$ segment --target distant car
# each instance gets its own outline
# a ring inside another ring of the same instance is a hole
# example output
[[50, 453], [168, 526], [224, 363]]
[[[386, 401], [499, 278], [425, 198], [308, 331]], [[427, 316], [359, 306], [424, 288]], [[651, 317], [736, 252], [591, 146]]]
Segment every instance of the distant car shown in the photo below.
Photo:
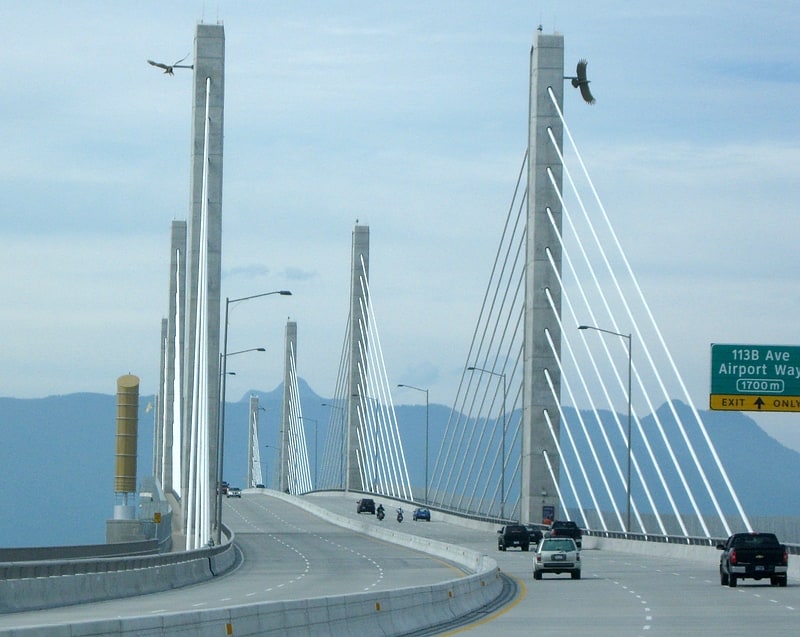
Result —
[[518, 524], [503, 526], [498, 532], [498, 550], [505, 551], [510, 547], [519, 546], [522, 551], [528, 551], [530, 546], [530, 542], [528, 530], [524, 525]]
[[373, 499], [363, 498], [357, 501], [357, 514], [364, 512], [375, 514], [376, 510], [375, 503]]
[[565, 537], [569, 537], [573, 539], [578, 549], [582, 548], [582, 531], [574, 521], [553, 521], [550, 526], [549, 530], [545, 533], [545, 537], [560, 538]]
[[422, 520], [430, 521], [431, 517], [429, 509], [425, 508], [415, 508], [413, 512], [412, 517], [413, 521]]
[[581, 579], [581, 569], [580, 552], [574, 540], [569, 537], [544, 537], [537, 548], [533, 560], [533, 578], [541, 581], [543, 573], [552, 573], [556, 574], [569, 573], [573, 579]]
[[525, 525], [529, 535], [530, 544], [536, 546], [543, 538], [543, 531], [532, 524], [527, 524], [529, 525]]
[[257, 484], [256, 487], [258, 489], [264, 489], [266, 488], [264, 484]]
[[228, 498], [235, 497], [241, 498], [241, 489], [237, 487], [229, 487], [227, 491], [226, 497]]

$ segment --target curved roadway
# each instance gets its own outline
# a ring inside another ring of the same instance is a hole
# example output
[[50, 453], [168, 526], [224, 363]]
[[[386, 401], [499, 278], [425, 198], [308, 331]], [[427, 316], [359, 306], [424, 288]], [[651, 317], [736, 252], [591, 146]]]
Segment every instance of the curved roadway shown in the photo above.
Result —
[[254, 494], [246, 494], [242, 499], [226, 499], [223, 512], [226, 525], [233, 529], [243, 558], [234, 572], [201, 584], [165, 592], [135, 597], [53, 609], [0, 615], [0, 633], [12, 628], [39, 625], [63, 625], [98, 619], [211, 609], [269, 601], [298, 599], [392, 589], [451, 580], [464, 574], [458, 569], [430, 556], [342, 529], [281, 500]]
[[[388, 517], [381, 524], [372, 516], [363, 514], [358, 519], [484, 551], [497, 560], [501, 569], [518, 580], [522, 593], [513, 603], [469, 626], [435, 634], [461, 634], [473, 637], [526, 634], [575, 636], [584, 634], [642, 637], [684, 635], [720, 636], [762, 634], [794, 634], [800, 624], [800, 584], [791, 579], [784, 589], [745, 579], [736, 589], [720, 586], [716, 567], [717, 553], [711, 549], [704, 563], [591, 549], [583, 550], [583, 579], [574, 581], [567, 576], [547, 576], [536, 582], [531, 577], [531, 553], [497, 551], [495, 534], [445, 523], [433, 511], [433, 522], [412, 522], [410, 509], [406, 509], [406, 521], [398, 525], [393, 516], [394, 507], [387, 502]], [[0, 616], [0, 631], [25, 625], [70, 623], [107, 616], [159, 614], [176, 611], [239, 605], [262, 601], [305, 598], [402, 587], [451, 579], [461, 574], [453, 567], [428, 556], [341, 529], [266, 494], [246, 493], [241, 500], [225, 500], [225, 523], [235, 530], [244, 559], [235, 573], [202, 584], [170, 592], [59, 609]], [[309, 501], [343, 515], [355, 517], [355, 495], [318, 494], [306, 497]]]

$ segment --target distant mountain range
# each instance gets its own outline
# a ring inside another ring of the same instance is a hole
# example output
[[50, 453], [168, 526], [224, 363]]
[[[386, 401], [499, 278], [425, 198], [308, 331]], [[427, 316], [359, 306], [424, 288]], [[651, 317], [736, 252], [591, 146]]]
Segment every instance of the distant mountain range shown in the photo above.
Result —
[[[112, 516], [115, 502], [114, 481], [116, 421], [116, 397], [112, 395], [82, 393], [34, 399], [0, 398], [0, 469], [5, 482], [0, 494], [0, 546], [9, 547], [103, 543], [105, 539], [105, 521]], [[800, 454], [785, 447], [766, 434], [753, 420], [739, 412], [701, 412], [711, 439], [748, 516], [800, 516]], [[275, 467], [282, 392], [281, 385], [270, 392], [249, 391], [238, 402], [229, 402], [226, 411], [225, 478], [234, 485], [243, 485], [246, 473], [248, 408], [251, 393], [260, 397], [260, 440], [264, 480], [269, 487]], [[425, 469], [425, 406], [396, 406], [411, 482], [417, 494], [423, 493]], [[313, 477], [314, 473], [314, 421], [317, 430], [316, 443], [321, 463], [330, 409], [321, 404], [331, 401], [316, 394], [303, 380], [300, 391]], [[153, 425], [152, 396], [141, 396], [140, 401], [138, 476], [142, 477], [153, 473]], [[431, 471], [450, 415], [450, 407], [431, 403], [429, 431]], [[668, 440], [680, 441], [681, 435], [666, 403], [657, 411]], [[713, 459], [696, 431], [689, 434], [700, 450], [698, 460], [703, 467], [710, 467]], [[665, 459], [666, 446], [654, 435], [653, 454]], [[633, 446], [635, 456], [644, 458], [647, 453], [634, 431]], [[658, 426], [651, 415], [642, 424], [649, 431]], [[688, 414], [688, 406], [674, 402], [677, 413]], [[574, 464], [574, 456], [565, 448], [565, 462]], [[680, 479], [669, 471], [666, 479], [673, 485]], [[702, 480], [694, 473], [686, 477], [694, 485]], [[655, 494], [658, 507], [665, 506], [665, 497]], [[606, 411], [600, 418], [609, 423], [614, 415]], [[683, 445], [675, 445], [677, 454], [688, 454]], [[685, 498], [678, 498], [682, 511], [689, 506]], [[710, 478], [715, 489], [720, 485], [720, 476]], [[659, 479], [648, 468], [647, 481]], [[599, 480], [599, 476], [590, 469], [590, 480]], [[709, 511], [710, 503], [702, 501], [702, 510]], [[579, 494], [586, 506], [587, 492]], [[575, 413], [568, 410], [565, 415], [571, 420]], [[732, 506], [727, 502], [723, 506], [727, 513]], [[638, 502], [641, 494], [633, 493]]]

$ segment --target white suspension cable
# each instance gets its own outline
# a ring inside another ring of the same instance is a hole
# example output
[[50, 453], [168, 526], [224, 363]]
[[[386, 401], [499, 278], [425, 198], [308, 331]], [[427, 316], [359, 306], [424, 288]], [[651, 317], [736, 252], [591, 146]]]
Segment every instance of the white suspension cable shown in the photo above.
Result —
[[[633, 272], [610, 222], [567, 125], [551, 90], [551, 95], [568, 136], [613, 239], [618, 252], [639, 295], [640, 300], [657, 335], [661, 346], [681, 387], [712, 456], [744, 523], [749, 527], [749, 523], [704, 425], [690, 397], [677, 368]], [[729, 535], [730, 529], [712, 487], [709, 482], [702, 464], [697, 457], [693, 445], [677, 412], [650, 353], [646, 339], [642, 338], [629, 306], [618, 287], [619, 292], [626, 311], [633, 322], [644, 352], [652, 368], [657, 382], [695, 464], [697, 470], [721, 522]], [[696, 508], [693, 495], [688, 493], [707, 538], [710, 536], [703, 517]], [[605, 253], [601, 250], [604, 257]]]
[[[568, 465], [562, 452], [560, 442], [548, 411], [544, 410], [544, 414], [551, 437], [557, 450], [561, 466], [563, 468], [577, 505], [577, 510], [585, 528], [591, 528], [591, 525], [586, 517], [584, 508], [572, 477], [572, 473]], [[557, 492], [559, 501], [567, 512], [566, 500], [563, 496], [558, 480], [557, 480], [546, 450], [542, 450], [551, 476], [552, 483], [555, 487]], [[559, 411], [562, 422], [565, 422], [565, 415], [559, 404]], [[546, 379], [551, 382], [549, 374], [546, 374]], [[551, 392], [555, 393], [555, 388], [551, 385]], [[579, 516], [569, 516], [574, 519]]]
[[[579, 276], [578, 276], [569, 252], [563, 249], [563, 238], [555, 223], [550, 210], [548, 208], [548, 217], [562, 247], [563, 262], [567, 267], [573, 278], [584, 305], [589, 313], [592, 323], [596, 323], [595, 317]], [[628, 437], [617, 412], [614, 407], [603, 376], [600, 372], [591, 349], [587, 347], [586, 350], [595, 375], [598, 380], [617, 427], [618, 432], [627, 447]], [[661, 516], [653, 499], [651, 491], [644, 477], [636, 455], [632, 453], [631, 457], [634, 468], [662, 533], [667, 534]], [[547, 254], [562, 290], [562, 301], [570, 314], [574, 323], [578, 326], [579, 322], [573, 306], [571, 296], [565, 288], [561, 276], [552, 263], [552, 255]], [[588, 398], [595, 418], [598, 423], [602, 422], [597, 406], [597, 402], [593, 399], [582, 372], [573, 355], [573, 360], [583, 387], [583, 391]], [[646, 436], [642, 433], [642, 438], [652, 463], [656, 468], [663, 488], [671, 501], [671, 495], [652, 449]], [[604, 428], [599, 427], [621, 480], [625, 480]], [[562, 219], [566, 220], [573, 233], [577, 235], [571, 217], [560, 193], [556, 188], [563, 210]], [[577, 242], [584, 259], [589, 262], [588, 256], [583, 249], [579, 237]], [[624, 392], [624, 386], [615, 367], [614, 370], [618, 381]], [[638, 510], [636, 514], [643, 532], [645, 532]], [[642, 425], [638, 418], [635, 419], [638, 429], [642, 432]], [[610, 354], [607, 350], [607, 343], [602, 343], [610, 359]], [[672, 502], [676, 515], [678, 508]]]
[[[571, 446], [574, 452], [578, 466], [591, 500], [599, 517], [603, 530], [608, 530], [602, 510], [597, 500], [592, 482], [589, 478], [577, 444], [572, 434], [571, 428], [566, 420], [562, 429], [567, 435]], [[552, 394], [556, 399], [558, 395], [553, 384], [549, 371], [545, 369], [545, 375]], [[555, 347], [549, 330], [545, 330], [545, 334], [547, 338], [550, 348], [555, 352]], [[567, 378], [561, 377], [562, 388], [566, 387], [569, 391], [570, 387]], [[601, 468], [600, 471], [607, 489], [609, 489]], [[615, 503], [613, 503], [614, 497], [610, 497], [615, 510], [619, 516]], [[558, 363], [561, 368], [558, 356], [553, 357]], [[559, 404], [559, 411], [563, 413], [563, 410]]]
[[[593, 460], [598, 471], [621, 528], [630, 531], [625, 525], [616, 502], [613, 490], [608, 482], [603, 466], [599, 459], [592, 439], [588, 432], [588, 428], [580, 410], [576, 409], [576, 414], [583, 436], [587, 443]], [[572, 404], [576, 404], [569, 377], [565, 374], [561, 360], [556, 354], [556, 347], [548, 330], [546, 335], [561, 375], [561, 390], [566, 389]], [[593, 502], [597, 508], [603, 529], [607, 531], [608, 527], [603, 516], [599, 513], [601, 509], [594, 496], [594, 492], [587, 474], [583, 472], [587, 482], [587, 487], [591, 493]], [[555, 304], [549, 289], [547, 289], [546, 295], [555, 319], [558, 323], [563, 333], [563, 325]], [[569, 340], [569, 338], [561, 344], [565, 346], [572, 359], [575, 360]], [[618, 470], [624, 486], [625, 482], [614, 455], [612, 453], [612, 459]], [[577, 446], [574, 446], [575, 454], [580, 458]], [[570, 427], [566, 424], [565, 428], [569, 431]], [[583, 471], [582, 461], [579, 462]], [[570, 441], [572, 437], [570, 433]]]
[[[692, 491], [674, 452], [671, 442], [665, 432], [657, 411], [651, 401], [646, 388], [638, 372], [638, 367], [633, 363], [632, 371], [636, 379], [642, 395], [646, 401], [664, 443], [665, 447], [682, 484], [683, 488], [693, 507], [696, 516], [703, 527], [707, 537], [710, 536]], [[629, 308], [612, 267], [608, 261], [602, 243], [597, 235], [572, 179], [571, 174], [554, 140], [551, 135], [551, 141], [559, 154], [563, 165], [563, 170], [572, 185], [585, 218], [617, 290], [622, 302], [628, 313], [638, 338], [643, 341], [638, 325]], [[613, 313], [608, 305], [601, 287], [598, 287], [614, 330], [620, 330]], [[649, 364], [654, 368], [653, 360], [646, 351]], [[685, 529], [682, 520], [676, 511], [681, 527]], [[610, 355], [604, 342], [604, 348], [609, 356], [609, 360], [613, 360]], [[621, 384], [623, 382], [615, 370], [618, 379]], [[681, 420], [674, 414], [676, 421]], [[568, 130], [564, 122], [565, 130]]]

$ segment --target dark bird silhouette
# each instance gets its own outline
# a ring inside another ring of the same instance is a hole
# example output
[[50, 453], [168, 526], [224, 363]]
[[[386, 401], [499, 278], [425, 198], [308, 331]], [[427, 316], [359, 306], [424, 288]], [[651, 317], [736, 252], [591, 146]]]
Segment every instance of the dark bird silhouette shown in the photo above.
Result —
[[590, 81], [587, 78], [586, 70], [588, 63], [586, 59], [582, 59], [577, 63], [576, 76], [572, 77], [567, 77], [564, 79], [570, 79], [572, 86], [579, 89], [584, 100], [589, 104], [595, 104], [595, 99], [591, 93], [589, 86]]
[[147, 62], [151, 65], [160, 68], [164, 69], [164, 73], [170, 75], [174, 75], [174, 68], [193, 68], [193, 65], [181, 65], [180, 63], [187, 59], [189, 55], [188, 53], [185, 57], [171, 65], [153, 61], [148, 59]]

